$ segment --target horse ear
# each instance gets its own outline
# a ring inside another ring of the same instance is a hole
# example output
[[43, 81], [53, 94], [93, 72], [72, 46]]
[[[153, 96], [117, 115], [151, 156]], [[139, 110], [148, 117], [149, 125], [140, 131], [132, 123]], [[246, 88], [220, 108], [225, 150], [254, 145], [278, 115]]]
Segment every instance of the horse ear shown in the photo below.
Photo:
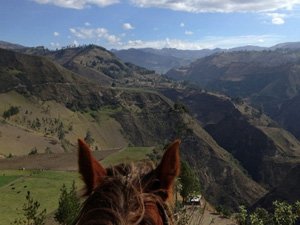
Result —
[[79, 138], [78, 141], [78, 160], [79, 172], [82, 176], [84, 182], [85, 182], [87, 189], [85, 195], [87, 195], [91, 194], [94, 189], [98, 186], [105, 177], [107, 173], [106, 169], [102, 167], [98, 161], [93, 157], [90, 149], [86, 142], [83, 139]]
[[164, 190], [167, 190], [169, 200], [173, 198], [172, 190], [173, 192], [173, 186], [175, 178], [179, 175], [180, 171], [180, 165], [179, 148], [180, 140], [177, 140], [171, 144], [165, 152], [160, 163], [156, 169], [156, 173], [157, 173], [160, 184], [160, 188]]

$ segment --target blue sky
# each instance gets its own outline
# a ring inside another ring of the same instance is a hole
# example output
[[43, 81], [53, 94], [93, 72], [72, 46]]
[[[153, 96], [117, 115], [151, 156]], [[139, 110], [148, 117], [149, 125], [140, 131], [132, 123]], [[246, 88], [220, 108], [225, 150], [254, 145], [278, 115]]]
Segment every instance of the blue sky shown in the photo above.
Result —
[[146, 47], [159, 48], [197, 49], [210, 48], [229, 48], [248, 45], [271, 46], [279, 43], [300, 41], [300, 0], [181, 0], [0, 0], [0, 40], [27, 46], [44, 46], [50, 49], [60, 48], [69, 45], [97, 44], [109, 49], [142, 48]]

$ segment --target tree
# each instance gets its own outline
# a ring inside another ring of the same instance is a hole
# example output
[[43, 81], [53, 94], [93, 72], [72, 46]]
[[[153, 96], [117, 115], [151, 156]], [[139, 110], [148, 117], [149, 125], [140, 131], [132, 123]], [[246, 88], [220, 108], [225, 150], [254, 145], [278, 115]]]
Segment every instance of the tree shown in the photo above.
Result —
[[34, 149], [31, 149], [30, 153], [27, 155], [36, 155], [38, 152], [36, 147], [32, 148]]
[[186, 161], [182, 159], [181, 162], [181, 172], [179, 176], [181, 183], [182, 187], [180, 193], [183, 198], [183, 203], [185, 202], [187, 198], [191, 197], [200, 193], [200, 185], [195, 173], [190, 167]]
[[10, 118], [8, 117], [15, 115], [19, 113], [19, 108], [16, 106], [11, 106], [8, 110], [4, 111], [3, 115], [1, 115], [5, 118], [4, 119]]
[[23, 206], [23, 209], [25, 218], [16, 219], [12, 224], [21, 225], [44, 225], [45, 223], [46, 213], [46, 209], [42, 210], [42, 212], [38, 213], [39, 207], [40, 207], [40, 203], [38, 201], [34, 201], [32, 197], [30, 195], [30, 191], [28, 191], [26, 197], [26, 202]]
[[[290, 225], [295, 224], [295, 222], [299, 216], [299, 211], [298, 212], [294, 212], [298, 210], [296, 209], [295, 211], [293, 206], [288, 204], [287, 202], [280, 202], [277, 201], [273, 202], [273, 204], [275, 206], [275, 210], [274, 215], [275, 224], [282, 225]], [[298, 208], [299, 209], [299, 202], [297, 202], [295, 208]]]
[[290, 204], [286, 202], [281, 202], [275, 201], [274, 203], [273, 201], [274, 209], [274, 213], [270, 213], [268, 212], [264, 209], [259, 207], [255, 209], [254, 213], [253, 213], [249, 215], [245, 207], [241, 206], [238, 213], [236, 218], [239, 225], [294, 225], [300, 214], [300, 202], [297, 201], [294, 205]]
[[68, 192], [65, 184], [64, 183], [61, 189], [61, 195], [60, 195], [58, 211], [55, 213], [55, 217], [54, 217], [56, 221], [63, 225], [71, 225], [74, 220], [78, 214], [79, 212], [80, 205], [79, 200], [76, 194], [76, 190], [75, 181], [73, 181], [72, 186], [70, 190], [70, 192]]
[[189, 109], [188, 106], [187, 106], [181, 102], [179, 101], [180, 102], [176, 102], [174, 105], [174, 109], [175, 111], [181, 113], [179, 114], [189, 113]]
[[60, 123], [59, 127], [58, 128], [58, 137], [60, 140], [64, 138], [65, 136], [65, 131], [62, 129], [64, 128], [63, 123]]
[[93, 144], [94, 140], [92, 137], [92, 135], [90, 131], [87, 131], [86, 134], [85, 139], [84, 137], [85, 142], [89, 145]]

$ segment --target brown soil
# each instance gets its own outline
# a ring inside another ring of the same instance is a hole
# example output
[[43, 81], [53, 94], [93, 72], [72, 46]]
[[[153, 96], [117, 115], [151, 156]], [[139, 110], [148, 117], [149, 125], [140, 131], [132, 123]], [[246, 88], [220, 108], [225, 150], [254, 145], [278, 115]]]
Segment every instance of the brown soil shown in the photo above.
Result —
[[[52, 154], [39, 154], [35, 155], [21, 156], [10, 158], [4, 159], [0, 159], [0, 169], [39, 169], [44, 170], [67, 171], [77, 171], [77, 153], [54, 153]], [[94, 157], [99, 161], [110, 155], [116, 153], [122, 149], [112, 149], [114, 150], [93, 151]]]
[[191, 212], [189, 212], [191, 216], [187, 224], [188, 225], [209, 225], [213, 224], [220, 225], [237, 225], [237, 223], [230, 219], [222, 216], [219, 214], [214, 212], [209, 205], [206, 205], [205, 208], [203, 216], [200, 212], [200, 210], [199, 206], [194, 208], [191, 207], [189, 210]]

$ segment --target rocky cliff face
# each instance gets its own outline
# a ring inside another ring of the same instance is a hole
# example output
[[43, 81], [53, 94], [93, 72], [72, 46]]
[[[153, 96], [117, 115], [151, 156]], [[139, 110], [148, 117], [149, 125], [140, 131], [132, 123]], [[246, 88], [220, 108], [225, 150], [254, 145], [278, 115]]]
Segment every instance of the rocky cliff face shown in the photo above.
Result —
[[174, 101], [180, 100], [189, 107], [192, 115], [201, 125], [214, 139], [220, 146], [232, 154], [241, 164], [255, 181], [267, 188], [271, 188], [275, 186], [284, 179], [288, 171], [296, 164], [300, 157], [300, 144], [292, 135], [281, 128], [276, 123], [266, 116], [250, 106], [244, 103], [234, 103], [230, 98], [220, 95], [202, 92], [192, 92], [184, 93], [171, 90], [163, 91], [163, 93]]
[[166, 75], [175, 79], [192, 81], [200, 83], [204, 89], [225, 94], [234, 97], [240, 97], [245, 99], [257, 108], [261, 107], [267, 115], [279, 122], [297, 137], [299, 136], [299, 130], [291, 124], [290, 120], [297, 121], [297, 116], [293, 115], [290, 109], [285, 112], [285, 108], [289, 107], [289, 104], [292, 100], [299, 103], [298, 97], [300, 88], [300, 57], [297, 50], [289, 49], [278, 49], [274, 51], [243, 51], [227, 53], [222, 53], [203, 58], [187, 66], [170, 70]]

